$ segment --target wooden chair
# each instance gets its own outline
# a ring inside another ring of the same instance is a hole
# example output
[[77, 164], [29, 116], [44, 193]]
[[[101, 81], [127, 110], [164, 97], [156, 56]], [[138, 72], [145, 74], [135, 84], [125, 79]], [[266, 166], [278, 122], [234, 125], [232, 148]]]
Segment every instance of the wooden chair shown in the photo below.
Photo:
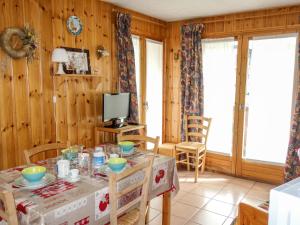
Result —
[[150, 137], [141, 135], [124, 135], [119, 137], [119, 141], [137, 141], [137, 143], [150, 143], [154, 144], [153, 151], [153, 153], [158, 154], [158, 149], [160, 138], [158, 135], [156, 138], [154, 138]]
[[[145, 224], [147, 205], [147, 201], [151, 174], [153, 161], [154, 157], [152, 156], [148, 160], [129, 169], [119, 174], [111, 173], [109, 177], [109, 194], [111, 207], [110, 218], [110, 224], [113, 225], [135, 225], [133, 224], [141, 225]], [[143, 180], [137, 183], [133, 183], [122, 190], [117, 190], [117, 183], [127, 177], [139, 171], [144, 171], [145, 176], [144, 176]], [[140, 187], [142, 187], [141, 195], [127, 204], [118, 208], [118, 199], [123, 196]], [[136, 204], [139, 204], [139, 207], [132, 209]], [[123, 215], [122, 216], [118, 218], [119, 215]]]
[[239, 210], [238, 214], [239, 214], [236, 222], [235, 225], [267, 225], [268, 223], [268, 211], [265, 210], [259, 207], [258, 207], [243, 203], [240, 203], [239, 206]]
[[[178, 157], [177, 164], [183, 164], [187, 165], [187, 169], [190, 170], [190, 165], [195, 166], [195, 184], [197, 181], [200, 166], [203, 173], [205, 169], [206, 147], [208, 135], [211, 122], [211, 118], [207, 118], [200, 116], [193, 116], [185, 115], [184, 119], [185, 127], [185, 133], [186, 141], [175, 145], [176, 159]], [[200, 141], [190, 141], [191, 138], [197, 138], [202, 140]], [[184, 154], [186, 157], [184, 160], [179, 157]], [[191, 159], [195, 160], [192, 162], [189, 160]]]
[[26, 163], [28, 164], [32, 163], [30, 158], [35, 155], [40, 153], [45, 152], [52, 150], [57, 150], [57, 155], [60, 155], [60, 151], [63, 149], [68, 147], [69, 145], [70, 144], [60, 143], [50, 143], [52, 144], [47, 144], [38, 146], [33, 148], [24, 150], [25, 160], [26, 158]]
[[[0, 206], [0, 217], [4, 219], [8, 224], [9, 225], [18, 225], [18, 221], [17, 216], [15, 202], [12, 192], [10, 192], [6, 190], [0, 190], [0, 202], [1, 200]], [[3, 207], [1, 207], [2, 203], [3, 205]]]

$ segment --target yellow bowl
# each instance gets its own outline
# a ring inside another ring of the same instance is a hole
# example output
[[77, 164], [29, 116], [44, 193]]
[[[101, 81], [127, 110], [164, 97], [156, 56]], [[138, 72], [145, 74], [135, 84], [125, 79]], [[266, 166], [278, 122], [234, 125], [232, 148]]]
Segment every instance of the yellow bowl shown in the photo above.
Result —
[[36, 182], [40, 180], [44, 177], [46, 172], [46, 168], [41, 166], [33, 166], [31, 167], [30, 167], [23, 169], [21, 173], [23, 177], [27, 180], [31, 182]]

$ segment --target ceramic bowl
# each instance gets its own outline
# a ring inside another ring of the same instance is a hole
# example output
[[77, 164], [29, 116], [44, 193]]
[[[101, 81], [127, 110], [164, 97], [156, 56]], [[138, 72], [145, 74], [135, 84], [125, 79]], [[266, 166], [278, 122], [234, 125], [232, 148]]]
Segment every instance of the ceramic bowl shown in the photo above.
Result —
[[35, 182], [39, 181], [44, 177], [46, 172], [46, 168], [41, 166], [31, 166], [33, 167], [29, 167], [22, 170], [22, 175], [27, 181], [31, 182]]
[[124, 158], [110, 158], [108, 162], [108, 165], [110, 169], [114, 172], [119, 172], [126, 166], [127, 160]]
[[65, 149], [61, 151], [64, 159], [70, 160], [71, 161], [77, 158], [78, 158], [78, 150], [79, 152], [78, 148], [72, 147], [74, 148], [71, 148]]
[[119, 142], [119, 145], [121, 149], [121, 151], [127, 153], [131, 151], [134, 147], [134, 144], [136, 143], [129, 141], [121, 141], [123, 142]]

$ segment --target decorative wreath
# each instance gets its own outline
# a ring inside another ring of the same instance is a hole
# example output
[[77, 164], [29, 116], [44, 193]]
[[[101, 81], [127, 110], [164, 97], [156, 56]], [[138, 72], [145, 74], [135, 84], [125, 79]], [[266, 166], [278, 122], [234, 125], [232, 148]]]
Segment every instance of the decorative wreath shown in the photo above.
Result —
[[[30, 28], [27, 26], [23, 27], [25, 28], [18, 28], [14, 27], [10, 28], [7, 28], [1, 33], [0, 38], [0, 47], [11, 57], [15, 59], [17, 59], [25, 57], [30, 61], [36, 58], [36, 49], [38, 44], [36, 36], [34, 30]], [[20, 40], [18, 44], [13, 43], [12, 39], [15, 37]]]

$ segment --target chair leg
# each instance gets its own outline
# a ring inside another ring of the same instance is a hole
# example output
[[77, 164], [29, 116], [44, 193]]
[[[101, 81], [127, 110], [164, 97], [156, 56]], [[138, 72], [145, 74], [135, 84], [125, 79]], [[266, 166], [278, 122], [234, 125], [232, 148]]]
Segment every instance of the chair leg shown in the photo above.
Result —
[[190, 171], [190, 162], [188, 161], [190, 161], [189, 157], [189, 153], [186, 153], [187, 165], [187, 170]]
[[196, 153], [195, 162], [195, 178], [194, 182], [197, 183], [198, 176], [199, 172], [199, 154], [197, 149]]
[[206, 157], [206, 153], [204, 153], [204, 155], [202, 159], [201, 173], [204, 173], [205, 169]]
[[145, 220], [145, 224], [148, 224], [150, 220], [149, 210], [150, 202], [151, 201], [147, 202], [146, 211]]

